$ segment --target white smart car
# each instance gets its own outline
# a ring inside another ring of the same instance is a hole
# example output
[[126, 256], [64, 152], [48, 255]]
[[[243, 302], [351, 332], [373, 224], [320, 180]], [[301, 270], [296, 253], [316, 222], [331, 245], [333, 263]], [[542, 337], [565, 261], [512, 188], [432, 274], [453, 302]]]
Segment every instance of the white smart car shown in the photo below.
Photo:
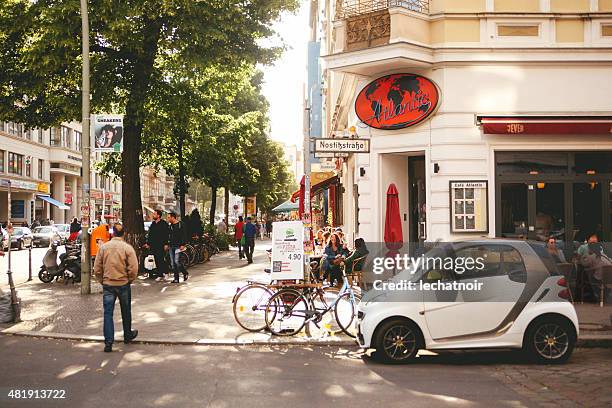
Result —
[[[506, 348], [523, 349], [537, 361], [547, 363], [562, 363], [570, 357], [578, 336], [578, 320], [574, 307], [568, 300], [570, 295], [564, 277], [544, 246], [538, 242], [490, 239], [477, 241], [443, 244], [426, 253], [425, 259], [453, 259], [457, 261], [452, 267], [435, 262], [422, 262], [422, 266], [403, 270], [389, 280], [374, 282], [374, 288], [363, 295], [358, 311], [358, 341], [362, 348], [375, 348], [377, 358], [387, 362], [406, 362], [415, 357], [419, 349], [439, 350], [448, 349]], [[479, 259], [478, 268], [470, 270], [458, 266], [466, 263], [457, 260]]]

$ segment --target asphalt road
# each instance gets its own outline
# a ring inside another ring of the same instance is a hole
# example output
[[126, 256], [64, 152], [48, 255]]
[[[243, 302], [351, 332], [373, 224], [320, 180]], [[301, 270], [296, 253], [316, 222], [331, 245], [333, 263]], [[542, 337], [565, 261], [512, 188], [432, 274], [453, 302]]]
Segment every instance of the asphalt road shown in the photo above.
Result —
[[[0, 373], [0, 406], [5, 407], [203, 407], [329, 407], [440, 407], [452, 405], [471, 407], [518, 407], [534, 405], [507, 386], [495, 374], [494, 364], [508, 363], [511, 355], [482, 353], [465, 355], [427, 356], [420, 358], [418, 363], [406, 366], [384, 366], [355, 350], [335, 347], [305, 347], [287, 346], [255, 347], [220, 347], [117, 344], [113, 353], [103, 353], [100, 343], [75, 342], [0, 335], [0, 348], [3, 352]], [[10, 389], [33, 390], [49, 389], [65, 391], [65, 400], [8, 399]]]
[[[29, 253], [28, 249], [23, 250], [11, 249], [11, 269], [13, 273], [13, 279], [16, 285], [27, 281], [29, 270]], [[42, 260], [48, 249], [49, 248], [32, 248], [32, 275], [33, 279], [38, 280], [38, 272], [42, 264]], [[8, 267], [8, 253], [5, 253], [5, 257], [0, 257], [0, 287], [4, 290], [8, 289], [8, 278], [6, 274]], [[65, 251], [65, 247], [61, 245], [58, 249], [58, 256]]]

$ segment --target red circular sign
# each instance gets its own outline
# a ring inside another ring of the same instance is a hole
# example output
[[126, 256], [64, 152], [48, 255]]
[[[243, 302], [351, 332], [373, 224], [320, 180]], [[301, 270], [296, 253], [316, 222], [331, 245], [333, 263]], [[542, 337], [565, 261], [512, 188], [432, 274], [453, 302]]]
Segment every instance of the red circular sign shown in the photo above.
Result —
[[414, 74], [392, 74], [377, 79], [366, 86], [359, 94], [355, 103], [356, 114], [363, 123], [373, 128], [387, 130], [400, 129], [416, 125], [424, 120], [434, 112], [439, 102], [439, 92], [435, 83], [425, 77]]

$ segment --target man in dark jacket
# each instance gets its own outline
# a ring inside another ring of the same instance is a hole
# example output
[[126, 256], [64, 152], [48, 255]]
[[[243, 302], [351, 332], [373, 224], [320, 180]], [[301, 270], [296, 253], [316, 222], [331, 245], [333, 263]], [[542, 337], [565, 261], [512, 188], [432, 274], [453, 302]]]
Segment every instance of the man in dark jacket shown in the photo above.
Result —
[[247, 258], [248, 264], [253, 263], [253, 255], [255, 244], [255, 239], [257, 235], [257, 229], [255, 225], [250, 221], [252, 221], [251, 217], [247, 217], [247, 221], [243, 228], [245, 239], [245, 246], [244, 250]]
[[169, 231], [170, 263], [172, 269], [174, 273], [174, 279], [171, 283], [179, 283], [179, 272], [182, 272], [184, 280], [185, 282], [188, 278], [188, 273], [183, 265], [179, 261], [180, 253], [185, 250], [185, 245], [188, 240], [187, 231], [185, 225], [179, 221], [176, 212], [170, 212], [167, 217], [169, 225]]
[[157, 274], [157, 279], [159, 280], [163, 279], [164, 275], [167, 271], [167, 267], [165, 255], [169, 248], [169, 227], [167, 222], [162, 219], [162, 210], [157, 209], [152, 216], [152, 220], [147, 236], [145, 247], [150, 249], [152, 255], [154, 256]]

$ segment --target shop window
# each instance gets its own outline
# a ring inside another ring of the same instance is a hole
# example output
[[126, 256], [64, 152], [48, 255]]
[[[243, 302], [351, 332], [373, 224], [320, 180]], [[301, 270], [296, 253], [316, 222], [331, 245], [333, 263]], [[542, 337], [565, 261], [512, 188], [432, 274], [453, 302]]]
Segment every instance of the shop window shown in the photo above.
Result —
[[43, 179], [44, 169], [44, 162], [42, 159], [38, 159], [38, 179]]
[[544, 174], [568, 174], [568, 154], [564, 152], [496, 152], [497, 175], [514, 174], [519, 174], [524, 175], [529, 174], [533, 175]]
[[592, 175], [604, 173], [612, 173], [612, 154], [611, 150], [606, 152], [577, 152], [575, 155], [575, 161], [574, 170], [576, 174], [585, 174]]
[[18, 153], [9, 152], [8, 155], [8, 172], [11, 174], [19, 175], [23, 175], [23, 155], [17, 154]]

